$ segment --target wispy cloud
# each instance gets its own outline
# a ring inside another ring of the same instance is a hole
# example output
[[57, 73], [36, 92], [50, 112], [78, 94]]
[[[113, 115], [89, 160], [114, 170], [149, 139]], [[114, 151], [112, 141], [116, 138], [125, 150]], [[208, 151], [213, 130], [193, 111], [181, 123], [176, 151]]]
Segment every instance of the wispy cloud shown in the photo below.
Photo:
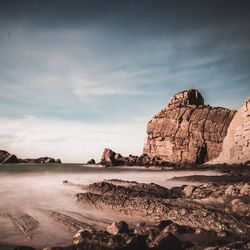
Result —
[[12, 153], [17, 153], [18, 157], [24, 158], [28, 157], [51, 156], [56, 158], [60, 158], [65, 162], [84, 162], [88, 160], [92, 157], [99, 161], [105, 147], [110, 147], [125, 155], [132, 153], [137, 154], [141, 154], [146, 133], [146, 127], [142, 121], [135, 121], [128, 123], [109, 123], [97, 124], [65, 121], [49, 119], [41, 119], [34, 117], [25, 117], [27, 118], [18, 119], [0, 118], [0, 131], [1, 147], [4, 148]]

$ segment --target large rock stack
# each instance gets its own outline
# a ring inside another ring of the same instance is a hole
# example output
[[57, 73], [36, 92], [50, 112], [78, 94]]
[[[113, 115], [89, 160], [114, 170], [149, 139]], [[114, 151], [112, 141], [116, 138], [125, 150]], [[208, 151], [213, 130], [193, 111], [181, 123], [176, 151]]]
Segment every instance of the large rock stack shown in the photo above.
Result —
[[250, 163], [250, 96], [240, 108], [234, 117], [228, 129], [227, 135], [224, 140], [223, 143], [222, 151], [217, 159], [212, 162], [217, 163], [217, 162], [222, 163], [232, 164], [245, 163]]
[[148, 124], [147, 131], [148, 136], [145, 143], [143, 153], [151, 157], [157, 156], [168, 162], [179, 164], [201, 164], [218, 157], [222, 149], [222, 144], [228, 128], [236, 112], [235, 111], [220, 107], [212, 107], [208, 105], [204, 105], [204, 99], [198, 90], [190, 89], [179, 93], [172, 97], [167, 107], [161, 110], [158, 114], [154, 116]]

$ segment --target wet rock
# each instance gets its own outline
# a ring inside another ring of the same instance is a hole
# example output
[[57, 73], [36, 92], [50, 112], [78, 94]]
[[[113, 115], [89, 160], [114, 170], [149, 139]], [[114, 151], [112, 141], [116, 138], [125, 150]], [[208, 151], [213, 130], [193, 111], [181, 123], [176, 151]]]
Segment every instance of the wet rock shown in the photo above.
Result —
[[219, 210], [207, 207], [199, 203], [186, 199], [175, 198], [167, 199], [147, 197], [132, 197], [121, 195], [117, 192], [114, 194], [103, 194], [88, 192], [77, 194], [76, 197], [77, 201], [84, 206], [93, 206], [98, 209], [115, 212], [122, 215], [137, 217], [153, 220], [171, 220], [176, 223], [194, 228], [202, 228], [206, 230], [218, 232], [222, 230], [231, 231], [237, 233], [244, 233], [246, 229], [246, 225], [231, 215]]
[[127, 181], [126, 185], [119, 185], [119, 182], [113, 183], [108, 180], [107, 181], [95, 183], [89, 185], [88, 188], [89, 191], [94, 193], [99, 194], [113, 195], [118, 197], [122, 196], [123, 197], [143, 197], [162, 198], [173, 197], [179, 193], [177, 193], [169, 189], [163, 187], [159, 185], [152, 183], [149, 184], [132, 182], [128, 183]]
[[185, 226], [180, 225], [175, 223], [171, 223], [171, 224], [165, 227], [165, 230], [167, 230], [175, 235], [178, 235], [190, 233], [194, 233], [196, 231], [193, 228]]
[[36, 248], [29, 246], [17, 246], [19, 247], [14, 247], [10, 249], [12, 250], [36, 250]]
[[179, 250], [183, 249], [181, 241], [179, 239], [166, 229], [165, 229], [161, 231], [161, 232], [152, 243], [152, 244], [149, 245], [152, 247], [154, 247], [160, 250], [166, 250], [164, 249], [175, 250]]
[[85, 250], [120, 250], [118, 249], [130, 250], [134, 249], [134, 250], [138, 249], [139, 250], [148, 249], [145, 239], [143, 237], [130, 235], [126, 234], [118, 234], [114, 235], [107, 233], [109, 232], [90, 230], [81, 230], [74, 236], [73, 241], [74, 246], [78, 249]]
[[55, 159], [55, 163], [61, 164], [62, 163], [60, 159]]
[[127, 233], [129, 232], [129, 228], [127, 223], [124, 221], [117, 221], [119, 222], [114, 222], [109, 226], [108, 226], [106, 230], [107, 230], [107, 232], [114, 235], [120, 233]]
[[76, 232], [79, 230], [84, 229], [93, 230], [94, 228], [94, 227], [84, 222], [78, 220], [72, 217], [62, 213], [55, 211], [51, 210], [48, 210], [47, 213], [48, 216], [53, 219], [57, 222], [61, 223], [62, 224], [70, 231], [75, 233]]
[[226, 231], [220, 231], [217, 233], [218, 237], [224, 238], [228, 236], [228, 232]]

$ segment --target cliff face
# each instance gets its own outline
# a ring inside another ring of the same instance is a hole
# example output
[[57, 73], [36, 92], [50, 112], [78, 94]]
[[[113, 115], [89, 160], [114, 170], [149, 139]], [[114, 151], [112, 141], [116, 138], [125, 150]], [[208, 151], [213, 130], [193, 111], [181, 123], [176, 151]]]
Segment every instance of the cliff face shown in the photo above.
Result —
[[240, 108], [234, 117], [228, 129], [227, 135], [224, 140], [223, 143], [222, 151], [219, 156], [214, 162], [227, 163], [229, 164], [250, 162], [250, 96]]
[[217, 157], [218, 157], [222, 149], [222, 143], [225, 136], [226, 136], [229, 125], [235, 114], [235, 111], [219, 107], [214, 108], [208, 105], [204, 105], [204, 100], [200, 93], [197, 90], [191, 89], [179, 93], [172, 97], [167, 107], [161, 110], [158, 114], [154, 116], [148, 124], [147, 131], [147, 138], [144, 147], [143, 153], [147, 154], [151, 157], [158, 156], [165, 160], [173, 163], [194, 164], [194, 163], [201, 164]]

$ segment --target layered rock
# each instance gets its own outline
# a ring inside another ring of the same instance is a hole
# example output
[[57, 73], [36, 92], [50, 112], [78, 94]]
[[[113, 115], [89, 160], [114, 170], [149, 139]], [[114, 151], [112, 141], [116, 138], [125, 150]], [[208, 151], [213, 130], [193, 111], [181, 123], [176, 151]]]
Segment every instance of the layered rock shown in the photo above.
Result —
[[214, 162], [221, 162], [230, 164], [241, 163], [245, 163], [250, 162], [250, 96], [240, 108], [234, 117], [228, 129], [228, 131], [223, 143], [222, 151], [219, 156]]
[[[170, 220], [178, 224], [194, 228], [200, 228], [218, 233], [222, 231], [226, 231], [238, 234], [244, 234], [248, 227], [240, 220], [233, 216], [231, 212], [227, 212], [218, 208], [205, 205], [200, 202], [192, 200], [211, 197], [216, 198], [212, 196], [211, 189], [216, 189], [212, 186], [202, 186], [197, 188], [190, 186], [190, 190], [185, 186], [177, 188], [168, 189], [154, 184], [127, 183], [126, 186], [114, 184], [114, 182], [111, 183], [107, 182], [96, 183], [89, 186], [89, 192], [85, 193], [80, 193], [76, 195], [77, 201], [85, 207], [88, 206], [107, 211], [111, 211], [121, 215], [138, 218], [142, 218], [145, 220]], [[243, 196], [249, 197], [249, 185], [243, 186], [234, 186], [235, 191], [245, 189]], [[228, 190], [229, 186], [224, 188], [224, 196], [228, 196]], [[239, 198], [243, 197], [236, 193], [233, 197]]]
[[217, 157], [218, 157], [222, 149], [222, 143], [227, 133], [227, 130], [236, 112], [222, 107], [212, 107], [208, 105], [204, 105], [204, 100], [198, 90], [191, 89], [179, 93], [172, 97], [167, 107], [163, 109], [156, 115], [152, 118], [147, 127], [147, 138], [142, 152], [150, 157], [154, 157], [156, 156], [168, 162], [179, 164], [201, 164]]

